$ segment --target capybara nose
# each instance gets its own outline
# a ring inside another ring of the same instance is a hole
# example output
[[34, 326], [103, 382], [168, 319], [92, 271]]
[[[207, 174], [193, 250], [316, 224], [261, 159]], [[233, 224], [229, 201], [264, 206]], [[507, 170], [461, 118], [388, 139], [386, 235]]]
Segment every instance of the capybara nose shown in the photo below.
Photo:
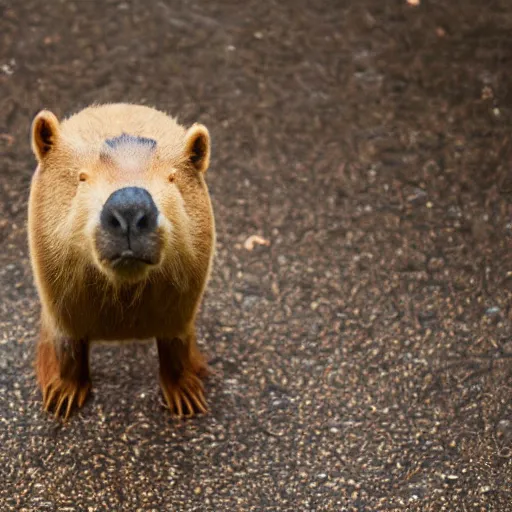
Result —
[[103, 207], [101, 215], [101, 225], [104, 230], [111, 235], [127, 237], [129, 245], [133, 241], [142, 236], [147, 235], [155, 231], [157, 224], [158, 210], [151, 196], [147, 190], [139, 187], [125, 187], [118, 190], [111, 194]]

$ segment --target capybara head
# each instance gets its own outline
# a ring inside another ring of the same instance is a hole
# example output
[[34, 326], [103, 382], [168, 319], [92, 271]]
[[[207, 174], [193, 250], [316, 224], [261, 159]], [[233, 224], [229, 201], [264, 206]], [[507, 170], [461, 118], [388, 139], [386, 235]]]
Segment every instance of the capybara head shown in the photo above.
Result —
[[[184, 279], [182, 269], [187, 268], [187, 274], [194, 274], [194, 266], [200, 260], [199, 253], [210, 254], [213, 221], [208, 193], [203, 175], [208, 168], [210, 156], [210, 140], [208, 130], [197, 123], [187, 130], [163, 113], [147, 107], [120, 105], [109, 105], [100, 107], [91, 107], [60, 123], [53, 113], [44, 110], [35, 117], [32, 127], [32, 147], [39, 164], [33, 180], [30, 205], [31, 245], [36, 253], [44, 254], [47, 261], [58, 261], [63, 265], [94, 268], [112, 283], [135, 283], [163, 272], [178, 283]], [[73, 273], [70, 268], [63, 273]]]

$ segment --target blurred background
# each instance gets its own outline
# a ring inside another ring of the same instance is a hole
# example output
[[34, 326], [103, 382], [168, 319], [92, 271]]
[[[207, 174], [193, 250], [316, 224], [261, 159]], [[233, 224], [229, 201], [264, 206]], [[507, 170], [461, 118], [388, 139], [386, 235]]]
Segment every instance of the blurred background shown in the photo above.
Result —
[[[181, 510], [315, 510], [510, 510], [512, 482], [512, 161], [512, 4], [506, 0], [394, 0], [238, 1], [0, 0], [0, 446], [0, 509], [20, 511]], [[206, 385], [211, 414], [190, 421], [174, 422], [163, 407], [156, 379], [156, 349], [151, 345], [94, 348], [92, 360], [93, 396], [65, 427], [43, 415], [31, 368], [39, 308], [29, 266], [25, 224], [28, 189], [35, 162], [29, 146], [30, 122], [42, 107], [65, 117], [94, 102], [137, 102], [165, 110], [187, 125], [198, 120], [210, 128], [213, 144], [212, 164], [207, 176], [218, 226], [217, 261], [199, 323], [200, 342], [215, 372]]]

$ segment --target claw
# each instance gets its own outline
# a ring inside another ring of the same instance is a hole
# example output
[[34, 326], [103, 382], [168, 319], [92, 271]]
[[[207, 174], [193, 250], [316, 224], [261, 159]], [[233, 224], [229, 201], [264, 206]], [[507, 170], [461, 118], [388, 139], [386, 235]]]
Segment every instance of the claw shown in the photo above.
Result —
[[186, 417], [190, 417], [197, 413], [206, 414], [208, 410], [206, 400], [204, 396], [204, 386], [202, 380], [192, 373], [184, 373], [178, 381], [171, 381], [164, 377], [161, 380], [161, 387], [166, 403], [172, 414], [179, 418]]
[[45, 386], [42, 390], [43, 400], [43, 408], [47, 407], [46, 406], [46, 403], [47, 399], [49, 386]]
[[206, 414], [208, 410], [207, 409], [206, 401], [203, 394], [201, 392], [200, 394], [194, 395], [191, 396], [192, 399], [197, 408], [201, 413]]
[[182, 405], [181, 394], [179, 390], [175, 390], [173, 393], [174, 404], [175, 404], [177, 412], [177, 415], [180, 419], [183, 415], [183, 410]]
[[65, 401], [68, 399], [68, 395], [64, 393], [62, 393], [59, 398], [56, 405], [54, 412], [55, 419], [59, 417], [60, 409], [61, 409], [64, 402]]
[[188, 413], [184, 415], [187, 417], [193, 415], [194, 411], [193, 407], [186, 394], [182, 394], [181, 396], [183, 401], [185, 404], [188, 410]]
[[45, 411], [48, 411], [53, 401], [53, 399], [56, 395], [57, 391], [56, 387], [50, 384], [49, 386], [50, 390], [49, 394], [48, 394], [46, 402], [44, 403], [44, 407]]
[[[73, 400], [72, 399], [68, 399], [68, 401], [65, 416], [64, 414], [64, 419], [65, 423], [68, 419], [72, 408], [73, 402]], [[76, 394], [76, 392], [73, 396], [73, 399]]]
[[77, 405], [78, 403], [78, 408], [81, 408], [83, 405], [90, 389], [90, 384], [86, 385], [88, 386], [82, 387], [79, 391], [78, 396], [78, 400]]
[[64, 417], [64, 421], [66, 421], [70, 411], [75, 399], [77, 393], [76, 389], [72, 389], [70, 393], [63, 393], [60, 398], [55, 410], [55, 418], [59, 417], [62, 406], [67, 399], [66, 415], [65, 413]]
[[168, 408], [172, 410], [172, 402], [167, 390], [165, 386], [162, 383], [161, 387], [164, 397], [166, 403], [168, 407]]
[[90, 388], [90, 383], [82, 384], [75, 382], [70, 382], [59, 379], [55, 379], [43, 388], [43, 407], [46, 412], [50, 412], [53, 405], [53, 414], [55, 418], [62, 417], [65, 422], [68, 418], [75, 404], [80, 408], [85, 401]]
[[[192, 386], [188, 385], [184, 385], [184, 389], [199, 411], [204, 414], [207, 412], [206, 405], [206, 401], [202, 389], [196, 390], [192, 389]], [[191, 411], [193, 412], [193, 407], [191, 407]]]

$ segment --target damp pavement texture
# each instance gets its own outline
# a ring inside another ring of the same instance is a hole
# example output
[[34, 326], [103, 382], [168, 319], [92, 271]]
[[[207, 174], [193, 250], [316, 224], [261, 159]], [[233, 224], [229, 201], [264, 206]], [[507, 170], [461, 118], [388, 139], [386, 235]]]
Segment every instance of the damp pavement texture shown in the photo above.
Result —
[[[512, 4], [507, 0], [427, 1], [414, 6], [398, 0], [192, 1], [104, 1], [19, 2], [0, 0], [1, 12], [0, 345], [0, 511], [440, 511], [511, 511], [512, 496]], [[83, 409], [64, 426], [43, 413], [32, 370], [39, 307], [29, 267], [25, 225], [28, 188], [34, 165], [28, 138], [31, 117], [43, 107], [67, 116], [92, 102], [142, 102], [178, 115], [182, 123], [203, 122], [212, 130], [213, 158], [208, 178], [218, 225], [218, 249], [215, 268], [199, 321], [200, 342], [215, 373], [206, 383], [211, 414], [182, 422], [171, 419], [158, 390], [154, 344], [99, 345], [92, 350], [93, 394]], [[255, 234], [270, 242], [247, 250], [243, 242]]]

